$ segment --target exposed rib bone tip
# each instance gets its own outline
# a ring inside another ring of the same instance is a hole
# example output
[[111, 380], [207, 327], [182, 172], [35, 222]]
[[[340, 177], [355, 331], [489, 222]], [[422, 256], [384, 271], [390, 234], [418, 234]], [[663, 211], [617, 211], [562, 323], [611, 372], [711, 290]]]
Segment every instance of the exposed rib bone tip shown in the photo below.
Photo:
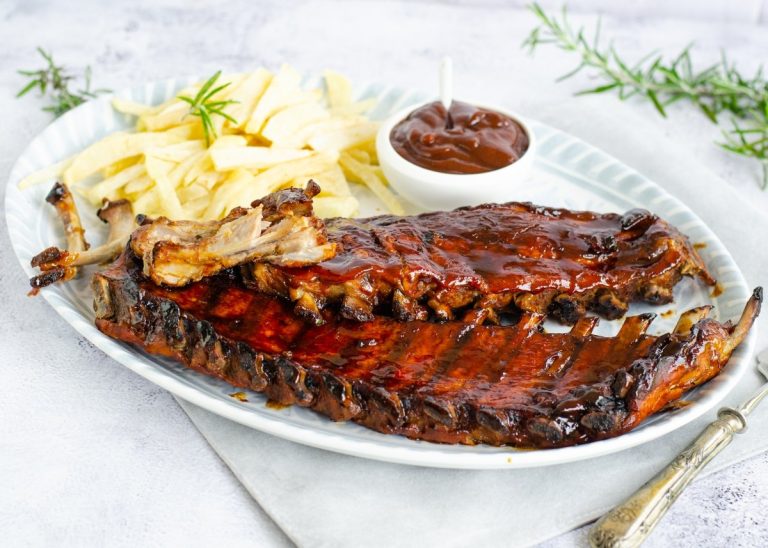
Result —
[[64, 184], [60, 182], [56, 182], [46, 196], [45, 200], [49, 203], [54, 205], [63, 198], [69, 194], [69, 190]]
[[586, 337], [590, 335], [599, 322], [599, 318], [595, 316], [584, 316], [577, 321], [570, 330], [570, 335], [577, 337]]
[[97, 210], [97, 217], [105, 223], [109, 223], [111, 220], [110, 218], [116, 215], [120, 215], [122, 216], [125, 211], [130, 216], [132, 216], [132, 207], [130, 202], [124, 199], [111, 201], [112, 200], [103, 199], [101, 207]]
[[523, 329], [527, 330], [531, 330], [536, 328], [545, 320], [545, 315], [540, 313], [532, 312], [525, 312], [521, 318], [519, 324]]
[[752, 298], [761, 303], [763, 300], [763, 290], [762, 286], [759, 286], [754, 289], [753, 293]]
[[684, 335], [688, 335], [690, 332], [694, 324], [708, 317], [713, 308], [711, 305], [706, 305], [691, 309], [685, 312], [680, 316], [676, 325], [673, 331], [675, 334]]
[[655, 313], [645, 313], [636, 316], [632, 316], [625, 319], [616, 336], [620, 340], [628, 342], [633, 341], [645, 334], [650, 325], [657, 316]]

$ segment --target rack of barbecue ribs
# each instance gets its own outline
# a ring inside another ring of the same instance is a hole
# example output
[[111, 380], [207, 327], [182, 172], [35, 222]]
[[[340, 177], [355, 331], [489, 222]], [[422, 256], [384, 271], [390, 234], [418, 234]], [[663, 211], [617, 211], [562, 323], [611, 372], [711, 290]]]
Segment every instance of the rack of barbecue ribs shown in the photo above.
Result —
[[655, 304], [671, 302], [673, 286], [684, 276], [693, 276], [712, 286], [715, 282], [687, 238], [669, 224], [646, 211], [634, 209], [623, 215], [581, 212], [535, 206], [527, 203], [489, 204], [405, 217], [387, 215], [366, 219], [337, 218], [326, 221], [327, 238], [337, 246], [335, 257], [306, 268], [295, 268], [262, 262], [250, 263], [248, 282], [258, 290], [294, 301], [296, 312], [317, 322], [322, 320], [321, 309], [334, 304], [344, 318], [370, 322], [377, 313], [391, 314], [398, 320], [451, 319], [467, 315], [477, 321], [495, 322], [499, 312], [515, 309], [552, 316], [565, 323], [572, 324], [589, 310], [611, 320], [624, 316], [631, 301], [640, 300]]
[[[711, 319], [709, 305], [684, 312], [671, 334], [648, 335], [653, 313], [627, 317], [614, 338], [592, 334], [599, 318], [583, 315], [588, 308], [610, 318], [622, 315], [633, 298], [666, 303], [679, 277], [689, 275], [714, 283], [685, 236], [655, 216], [640, 210], [621, 215], [578, 212], [519, 204], [488, 205], [410, 217], [379, 217], [363, 220], [335, 219], [324, 222], [313, 215], [312, 198], [320, 189], [311, 182], [306, 188], [279, 191], [214, 223], [141, 219], [128, 240], [126, 227], [133, 228], [127, 203], [105, 204], [101, 217], [111, 225], [110, 241], [100, 248], [87, 249], [74, 206], [63, 186], [52, 195], [70, 236], [66, 252], [51, 247], [33, 260], [43, 273], [32, 281], [34, 288], [71, 278], [93, 256], [102, 260], [122, 248], [119, 258], [92, 278], [97, 328], [109, 336], [137, 345], [150, 353], [170, 357], [193, 369], [264, 394], [272, 401], [308, 407], [336, 421], [353, 421], [380, 432], [435, 442], [545, 448], [569, 446], [621, 435], [719, 373], [748, 332], [760, 310], [762, 290], [756, 289], [736, 323]], [[567, 333], [546, 333], [541, 325], [548, 313], [574, 325]], [[496, 322], [498, 312], [517, 311]]]
[[566, 333], [546, 333], [540, 328], [544, 315], [526, 312], [515, 325], [479, 325], [474, 322], [399, 321], [378, 315], [366, 323], [342, 318], [330, 310], [321, 311], [322, 323], [309, 322], [295, 315], [289, 302], [246, 286], [238, 272], [230, 270], [179, 288], [160, 287], [142, 273], [142, 261], [128, 249], [112, 266], [94, 276], [96, 326], [107, 335], [140, 346], [149, 352], [173, 358], [193, 369], [223, 379], [233, 385], [261, 392], [275, 402], [309, 407], [337, 421], [354, 421], [380, 432], [436, 442], [546, 448], [567, 446], [620, 435], [699, 385], [718, 374], [747, 333], [759, 311], [763, 293], [757, 289], [736, 324], [709, 319], [709, 305], [684, 312], [672, 333], [654, 337], [646, 333], [654, 314], [627, 317], [615, 338], [591, 334], [599, 319], [584, 316]]

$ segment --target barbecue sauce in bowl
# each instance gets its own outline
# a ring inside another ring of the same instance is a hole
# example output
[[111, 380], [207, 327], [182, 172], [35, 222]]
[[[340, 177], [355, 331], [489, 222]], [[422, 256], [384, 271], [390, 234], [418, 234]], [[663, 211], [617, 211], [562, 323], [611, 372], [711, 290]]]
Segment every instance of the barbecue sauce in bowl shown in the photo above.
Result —
[[510, 165], [522, 157], [529, 147], [529, 138], [522, 126], [512, 118], [502, 113], [454, 100], [447, 111], [441, 102], [430, 103], [413, 111], [404, 119], [394, 126], [390, 134], [390, 142], [399, 155], [413, 164], [434, 171], [452, 174], [473, 174], [493, 171]]

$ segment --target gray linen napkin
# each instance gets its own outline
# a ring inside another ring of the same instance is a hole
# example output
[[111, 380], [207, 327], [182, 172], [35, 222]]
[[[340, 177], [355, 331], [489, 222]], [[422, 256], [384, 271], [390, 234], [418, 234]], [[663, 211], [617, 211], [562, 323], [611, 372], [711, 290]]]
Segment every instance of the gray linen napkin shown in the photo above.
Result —
[[[252, 495], [292, 540], [301, 546], [463, 546], [471, 543], [492, 546], [518, 546], [541, 542], [596, 518], [646, 481], [684, 447], [714, 418], [714, 411], [685, 428], [643, 446], [588, 461], [534, 469], [499, 471], [462, 471], [420, 468], [382, 463], [340, 455], [288, 442], [233, 423], [185, 402], [180, 402], [195, 424]], [[649, 122], [622, 105], [603, 99], [585, 99], [565, 105], [518, 109], [597, 145], [654, 180], [690, 206], [721, 238], [753, 286], [768, 281], [761, 268], [766, 262], [764, 239], [768, 234], [768, 219], [731, 191], [727, 184], [684, 154]], [[754, 414], [748, 434], [740, 437], [706, 469], [707, 474], [768, 449], [768, 404]], [[736, 390], [726, 398], [726, 404], [737, 404], [762, 382], [758, 374], [750, 371]], [[768, 344], [765, 313], [757, 325], [761, 333], [758, 350]]]

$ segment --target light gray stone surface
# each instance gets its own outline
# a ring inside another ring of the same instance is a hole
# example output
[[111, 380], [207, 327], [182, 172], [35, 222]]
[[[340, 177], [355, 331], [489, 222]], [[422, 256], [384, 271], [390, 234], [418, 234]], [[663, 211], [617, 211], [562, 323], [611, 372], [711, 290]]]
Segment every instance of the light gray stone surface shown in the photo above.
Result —
[[[3, 218], [0, 237], [0, 297], [0, 346], [3, 350], [0, 386], [0, 538], [10, 545], [177, 544], [194, 545], [287, 543], [202, 439], [170, 396], [107, 358], [75, 334], [43, 301], [24, 298], [26, 283], [9, 245]], [[258, 2], [238, 0], [215, 4], [198, 1], [170, 0], [119, 2], [1, 0], [0, 5], [0, 111], [5, 113], [0, 138], [0, 181], [4, 181], [14, 159], [49, 119], [34, 97], [18, 101], [12, 95], [23, 83], [14, 70], [39, 66], [33, 49], [39, 45], [53, 50], [60, 62], [77, 69], [92, 64], [96, 84], [114, 89], [165, 76], [291, 63], [306, 71], [332, 67], [358, 80], [382, 80], [397, 85], [426, 88], [433, 85], [433, 66], [443, 54], [453, 55], [458, 75], [456, 93], [514, 106], [535, 94], [540, 101], [570, 101], [572, 92], [591, 83], [586, 76], [556, 85], [551, 81], [575, 62], [560, 51], [544, 48], [531, 59], [517, 48], [533, 22], [529, 15], [500, 1], [435, 3], [431, 2]], [[766, 17], [761, 2], [709, 2], [692, 17], [654, 17], [664, 12], [662, 3], [646, 3], [650, 12], [613, 10], [604, 20], [604, 33], [615, 36], [617, 48], [636, 58], [654, 47], [672, 54], [694, 39], [702, 66], [717, 58], [722, 47], [745, 68], [754, 68], [768, 52], [768, 32], [757, 22]], [[766, 545], [764, 509], [768, 500], [768, 457], [761, 455], [705, 479], [690, 488], [653, 537], [651, 546]], [[732, 183], [722, 192], [739, 192], [768, 210], [768, 195], [757, 188], [752, 164], [724, 153], [711, 144], [719, 132], [698, 114], [679, 107], [664, 121], [650, 107], [640, 102], [632, 107], [655, 121], [667, 136], [686, 147], [700, 162]], [[584, 543], [584, 529], [549, 542], [552, 547]], [[590, 23], [595, 17], [580, 13], [576, 20]]]

